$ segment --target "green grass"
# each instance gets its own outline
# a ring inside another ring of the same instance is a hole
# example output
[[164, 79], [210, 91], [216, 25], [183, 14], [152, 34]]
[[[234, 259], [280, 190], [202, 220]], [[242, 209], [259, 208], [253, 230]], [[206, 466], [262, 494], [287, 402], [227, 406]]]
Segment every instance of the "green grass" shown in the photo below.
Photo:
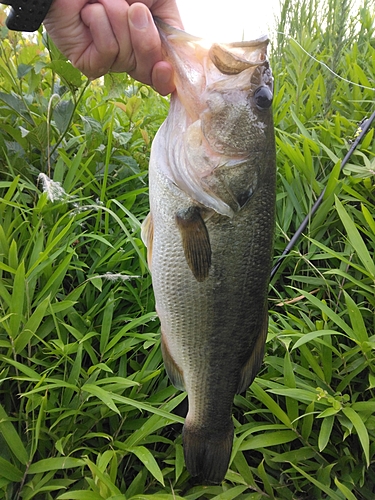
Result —
[[[374, 217], [375, 142], [373, 126], [341, 174], [340, 165], [361, 120], [374, 111], [375, 82], [374, 1], [368, 1], [354, 15], [349, 2], [328, 1], [322, 13], [322, 1], [286, 1], [275, 38], [271, 56], [275, 82], [274, 107], [278, 168], [275, 262], [322, 190], [327, 186], [324, 201], [296, 247], [285, 258], [270, 287], [270, 324], [264, 365], [247, 394], [235, 397], [235, 440], [230, 468], [222, 486], [195, 485], [185, 470], [182, 451], [181, 428], [185, 394], [174, 390], [165, 374], [160, 351], [159, 328], [144, 247], [140, 239], [140, 225], [148, 210], [147, 169], [151, 142], [168, 109], [168, 101], [124, 75], [107, 75], [103, 81], [89, 84], [40, 34], [34, 42], [2, 29], [0, 55], [0, 500], [90, 499], [238, 499], [373, 499], [375, 494], [374, 464], [375, 444], [375, 310]], [[339, 79], [305, 53], [296, 42], [345, 79]]]

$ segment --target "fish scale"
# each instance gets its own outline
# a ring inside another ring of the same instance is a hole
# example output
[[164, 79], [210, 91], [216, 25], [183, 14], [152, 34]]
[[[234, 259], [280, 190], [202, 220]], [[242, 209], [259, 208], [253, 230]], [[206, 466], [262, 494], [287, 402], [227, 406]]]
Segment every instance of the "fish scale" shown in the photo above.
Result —
[[158, 26], [166, 59], [174, 66], [176, 90], [172, 96], [169, 115], [154, 139], [149, 166], [150, 212], [143, 226], [142, 237], [148, 248], [148, 257], [162, 334], [162, 353], [167, 372], [173, 384], [188, 393], [189, 408], [183, 431], [184, 456], [188, 471], [203, 482], [216, 483], [222, 481], [228, 468], [233, 439], [232, 407], [234, 395], [250, 385], [261, 364], [267, 330], [267, 289], [270, 272], [274, 222], [275, 184], [275, 156], [274, 135], [270, 102], [272, 98], [272, 78], [267, 60], [265, 39], [247, 43], [203, 48], [199, 39], [159, 22]]

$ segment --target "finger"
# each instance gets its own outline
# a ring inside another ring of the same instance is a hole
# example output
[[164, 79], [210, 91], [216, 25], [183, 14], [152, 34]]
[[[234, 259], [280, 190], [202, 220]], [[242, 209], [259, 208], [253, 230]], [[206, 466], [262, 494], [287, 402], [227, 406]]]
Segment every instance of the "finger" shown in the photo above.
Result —
[[74, 17], [75, 15], [79, 14], [81, 10], [85, 5], [92, 0], [77, 0], [73, 3], [69, 0], [54, 0], [51, 5], [46, 18], [50, 18], [52, 13], [56, 18], [58, 17], [61, 21], [61, 19]]
[[129, 7], [128, 18], [131, 41], [133, 48], [136, 65], [134, 72], [129, 72], [133, 78], [145, 83], [151, 84], [152, 80], [151, 76], [154, 65], [162, 60], [161, 45], [160, 37], [149, 10], [147, 7], [140, 3], [136, 3]]
[[164, 96], [167, 95], [175, 90], [175, 85], [173, 75], [173, 68], [167, 61], [162, 61], [155, 64], [152, 71], [152, 84], [155, 89], [159, 93]]
[[[81, 11], [81, 19], [88, 29], [91, 35], [92, 41], [77, 60], [72, 62], [76, 65], [88, 76], [95, 78], [108, 72], [114, 64], [120, 52], [120, 48], [105, 8], [100, 2], [87, 4]], [[127, 66], [131, 65], [131, 49], [127, 54]], [[126, 8], [126, 2], [121, 2], [122, 6]], [[124, 25], [126, 31], [127, 24], [125, 20]]]
[[140, 1], [149, 8], [153, 16], [158, 17], [168, 24], [177, 28], [183, 29], [183, 24], [179, 12], [176, 1], [174, 0], [127, 0], [130, 5]]
[[[130, 27], [128, 22], [129, 8], [128, 2], [124, 0], [97, 0], [104, 6], [110, 23], [118, 44], [119, 50], [116, 58], [111, 67], [111, 71], [116, 72], [125, 72], [132, 74], [136, 68], [136, 59], [131, 40]], [[138, 79], [137, 76], [134, 77]]]

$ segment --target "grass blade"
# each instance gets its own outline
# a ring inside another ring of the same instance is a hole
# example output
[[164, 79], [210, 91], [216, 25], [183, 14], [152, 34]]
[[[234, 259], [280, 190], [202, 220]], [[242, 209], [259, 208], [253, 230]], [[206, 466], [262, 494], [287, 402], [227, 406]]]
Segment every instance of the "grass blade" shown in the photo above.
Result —
[[256, 398], [264, 404], [272, 413], [276, 417], [289, 428], [291, 427], [291, 422], [288, 416], [274, 400], [261, 388], [257, 382], [253, 382], [251, 386], [251, 390], [254, 394]]
[[100, 387], [97, 386], [93, 384], [87, 383], [83, 385], [82, 390], [83, 392], [87, 392], [91, 395], [95, 396], [99, 399], [110, 409], [119, 415], [121, 415], [121, 414], [114, 402], [109, 393]]
[[353, 221], [338, 198], [336, 196], [335, 201], [336, 209], [343, 224], [346, 230], [351, 245], [356, 252], [359, 258], [366, 269], [372, 276], [375, 280], [375, 264], [373, 259], [368, 251], [363, 239], [360, 234]]
[[15, 466], [0, 456], [0, 478], [3, 478], [8, 480], [11, 482], [15, 482], [17, 483], [22, 481], [24, 475], [25, 474], [21, 471]]
[[367, 468], [370, 464], [370, 448], [369, 435], [365, 425], [363, 421], [357, 412], [350, 407], [346, 407], [342, 410], [345, 415], [352, 423], [357, 433], [363, 449], [366, 458]]
[[240, 451], [250, 450], [255, 449], [264, 448], [274, 446], [291, 442], [298, 438], [297, 434], [293, 431], [281, 431], [269, 433], [265, 433], [257, 436], [253, 436], [249, 439], [244, 441], [240, 446]]
[[27, 472], [30, 475], [43, 473], [56, 470], [61, 470], [82, 467], [85, 465], [85, 461], [81, 459], [70, 457], [50, 457], [52, 458], [43, 459], [37, 462], [31, 464]]
[[360, 343], [368, 342], [369, 339], [366, 327], [364, 321], [363, 317], [360, 310], [357, 305], [347, 292], [344, 291], [345, 300], [349, 314], [352, 327], [356, 340]]
[[30, 341], [35, 334], [43, 319], [44, 319], [47, 308], [50, 302], [50, 298], [46, 297], [37, 307], [31, 316], [26, 323], [23, 329], [16, 339], [14, 344], [16, 353], [20, 353], [26, 346]]
[[15, 429], [10, 419], [1, 404], [0, 407], [0, 432], [12, 453], [23, 465], [26, 465], [29, 460], [29, 456], [19, 435]]
[[330, 500], [342, 500], [342, 497], [338, 495], [330, 488], [307, 473], [301, 468], [294, 464], [295, 463], [290, 462], [294, 469], [300, 473], [303, 476], [311, 483], [315, 485], [315, 486], [326, 494]]
[[322, 452], [326, 447], [330, 439], [335, 417], [333, 416], [327, 416], [322, 419], [322, 422], [319, 434], [318, 443], [319, 451]]
[[128, 449], [129, 452], [137, 456], [138, 458], [155, 478], [158, 481], [164, 486], [164, 479], [161, 471], [155, 459], [151, 453], [146, 447], [142, 446], [137, 446]]
[[[62, 494], [58, 496], [58, 500], [103, 500], [103, 496], [99, 494], [92, 491], [93, 490], [87, 491], [82, 490], [80, 491], [73, 491], [65, 493]], [[124, 496], [122, 500], [125, 500]]]
[[26, 285], [25, 282], [25, 265], [23, 260], [18, 267], [14, 278], [12, 298], [11, 306], [10, 311], [12, 314], [9, 324], [10, 328], [10, 334], [13, 339], [17, 337], [22, 319], [23, 319], [23, 308], [24, 306]]

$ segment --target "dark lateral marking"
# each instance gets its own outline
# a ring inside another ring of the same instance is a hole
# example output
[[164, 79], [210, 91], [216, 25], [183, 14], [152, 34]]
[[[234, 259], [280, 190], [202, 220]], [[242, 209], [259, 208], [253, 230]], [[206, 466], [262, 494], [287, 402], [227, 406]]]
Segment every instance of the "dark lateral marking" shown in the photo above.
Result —
[[207, 229], [198, 207], [192, 206], [187, 209], [181, 210], [176, 213], [175, 219], [182, 238], [182, 243], [186, 260], [188, 265], [197, 281], [201, 282], [205, 280], [208, 276], [211, 263], [211, 246]]

